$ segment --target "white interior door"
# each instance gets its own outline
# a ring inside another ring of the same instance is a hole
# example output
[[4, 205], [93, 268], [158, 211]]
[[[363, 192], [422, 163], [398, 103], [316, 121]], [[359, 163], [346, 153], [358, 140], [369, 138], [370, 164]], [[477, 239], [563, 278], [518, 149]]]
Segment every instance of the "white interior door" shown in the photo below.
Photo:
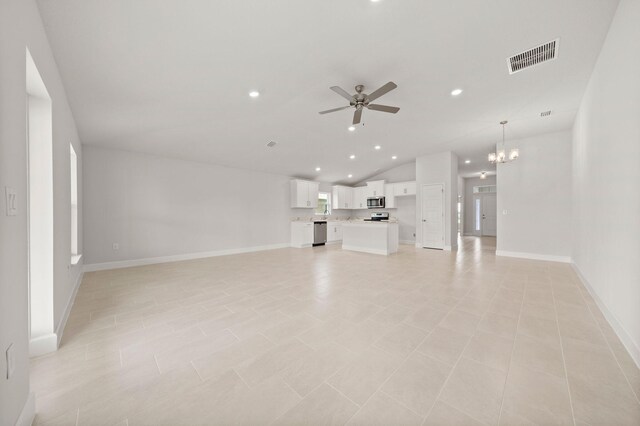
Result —
[[483, 194], [482, 199], [482, 236], [496, 236], [497, 226], [497, 209], [496, 194]]
[[431, 248], [444, 249], [444, 189], [442, 184], [434, 184], [432, 185], [424, 185], [422, 189], [422, 246], [426, 248]]

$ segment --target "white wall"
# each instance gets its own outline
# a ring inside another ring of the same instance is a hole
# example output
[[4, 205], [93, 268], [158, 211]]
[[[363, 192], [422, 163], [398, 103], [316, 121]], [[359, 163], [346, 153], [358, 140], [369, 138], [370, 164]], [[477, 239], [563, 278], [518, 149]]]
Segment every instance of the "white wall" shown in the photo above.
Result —
[[415, 160], [392, 168], [368, 178], [355, 185], [356, 186], [363, 186], [368, 181], [384, 180], [391, 183], [398, 182], [414, 181], [416, 178]]
[[[0, 213], [0, 302], [0, 391], [0, 425], [14, 425], [28, 400], [29, 392], [27, 309], [27, 222], [26, 91], [25, 62], [27, 46], [30, 51], [51, 97], [53, 108], [53, 142], [54, 228], [54, 322], [59, 325], [82, 267], [70, 267], [70, 202], [69, 143], [73, 143], [81, 162], [82, 153], [75, 125], [47, 38], [34, 0], [2, 0], [0, 4], [0, 138]], [[17, 216], [5, 217], [4, 186], [13, 187], [17, 192], [18, 211]], [[16, 368], [14, 376], [8, 380], [3, 376], [6, 370], [5, 349], [13, 342], [16, 352]]]
[[573, 183], [574, 202], [573, 221], [573, 263], [603, 305], [610, 321], [636, 361], [640, 366], [640, 254], [640, 57], [638, 53], [640, 34], [640, 2], [636, 0], [621, 0], [582, 101], [573, 129], [573, 158], [574, 162]]
[[[289, 209], [289, 177], [118, 150], [84, 146], [84, 243], [86, 264], [143, 259], [285, 244], [290, 244], [290, 217], [298, 215], [313, 216], [312, 209]], [[113, 250], [113, 243], [119, 244], [119, 250]]]
[[457, 246], [457, 204], [458, 160], [457, 155], [451, 152], [445, 152], [441, 153], [420, 157], [416, 159], [416, 230], [416, 244], [421, 244], [422, 240], [421, 213], [421, 200], [422, 186], [425, 184], [444, 184], [445, 200], [445, 248], [455, 249]]
[[523, 139], [508, 141], [508, 146], [519, 147], [520, 157], [515, 162], [497, 165], [497, 254], [502, 255], [510, 255], [564, 261], [569, 261], [571, 253], [571, 169], [571, 133], [567, 131], [539, 135]]
[[474, 218], [473, 193], [473, 186], [496, 185], [496, 175], [489, 175], [485, 179], [475, 178], [464, 178], [463, 181], [463, 233], [466, 235], [474, 235], [474, 226], [475, 222]]

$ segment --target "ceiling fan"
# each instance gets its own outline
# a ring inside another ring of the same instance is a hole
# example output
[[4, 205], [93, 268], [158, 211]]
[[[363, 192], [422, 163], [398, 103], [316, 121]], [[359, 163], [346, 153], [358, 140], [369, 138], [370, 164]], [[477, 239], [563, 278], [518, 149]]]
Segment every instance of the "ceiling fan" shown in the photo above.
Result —
[[353, 119], [353, 125], [360, 124], [363, 110], [365, 108], [372, 110], [396, 114], [401, 109], [397, 107], [375, 104], [371, 104], [370, 102], [382, 96], [397, 87], [396, 83], [389, 82], [370, 94], [363, 93], [364, 85], [359, 85], [355, 86], [356, 93], [351, 95], [343, 89], [337, 86], [330, 87], [330, 89], [349, 101], [350, 105], [319, 112], [319, 114], [324, 114], [339, 111], [350, 108], [355, 108], [355, 111]]

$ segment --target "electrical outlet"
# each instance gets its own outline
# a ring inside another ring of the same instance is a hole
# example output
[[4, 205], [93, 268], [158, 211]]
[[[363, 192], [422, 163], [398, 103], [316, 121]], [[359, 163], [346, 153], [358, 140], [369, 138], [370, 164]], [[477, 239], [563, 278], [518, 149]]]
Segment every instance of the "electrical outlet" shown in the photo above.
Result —
[[112, 247], [114, 248], [112, 249], [116, 251], [119, 250], [119, 243], [113, 243]]
[[15, 370], [15, 352], [13, 343], [11, 344], [10, 344], [6, 351], [6, 363], [7, 369], [6, 374], [6, 378], [9, 379], [11, 378]]
[[507, 215], [508, 214], [508, 210], [506, 209], [504, 209], [502, 213], [504, 214], [502, 215]]
[[5, 187], [6, 216], [17, 216], [17, 194], [14, 188], [9, 187]]

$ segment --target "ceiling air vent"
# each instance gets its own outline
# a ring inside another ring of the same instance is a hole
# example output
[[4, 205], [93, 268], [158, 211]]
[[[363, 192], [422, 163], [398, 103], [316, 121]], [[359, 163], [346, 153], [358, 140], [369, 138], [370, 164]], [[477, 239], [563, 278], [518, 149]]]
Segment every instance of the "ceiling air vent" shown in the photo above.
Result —
[[540, 113], [540, 116], [543, 117], [550, 116], [552, 111], [550, 110], [546, 111], [544, 111]]
[[513, 74], [535, 65], [555, 59], [557, 57], [559, 45], [559, 38], [538, 46], [526, 51], [507, 58], [509, 74]]
[[276, 146], [276, 142], [275, 141], [271, 141], [267, 143], [266, 146], [271, 148]]

